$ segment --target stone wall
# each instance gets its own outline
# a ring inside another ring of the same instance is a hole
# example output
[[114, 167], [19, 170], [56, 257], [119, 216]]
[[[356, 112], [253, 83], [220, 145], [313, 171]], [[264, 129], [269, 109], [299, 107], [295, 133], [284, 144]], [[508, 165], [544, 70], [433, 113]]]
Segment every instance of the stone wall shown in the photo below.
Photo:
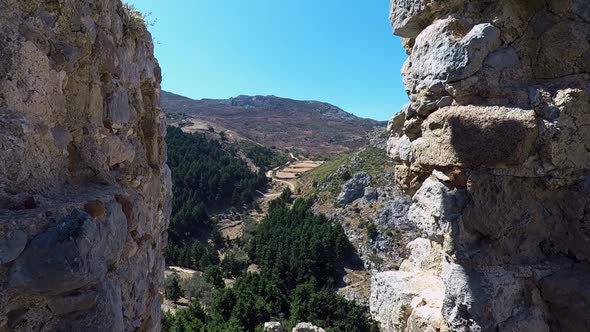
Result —
[[161, 72], [153, 53], [152, 40], [140, 16], [122, 5], [120, 0], [103, 0], [0, 0], [0, 331], [150, 331], [159, 329], [160, 319], [159, 287], [164, 276], [162, 250], [166, 242], [166, 230], [170, 209], [170, 173], [166, 165], [166, 151], [163, 139], [165, 125], [159, 107]]
[[[457, 331], [582, 331], [590, 329], [590, 292], [588, 286], [590, 279], [590, 52], [590, 2], [583, 0], [448, 0], [392, 0], [391, 17], [394, 33], [402, 37], [408, 57], [401, 73], [411, 102], [390, 121], [389, 154], [398, 161], [396, 180], [403, 189], [414, 195], [409, 217], [422, 231], [422, 237], [440, 246], [438, 267], [423, 269], [441, 280], [445, 292], [442, 298], [425, 299], [417, 291], [409, 296], [404, 291], [389, 295], [395, 309], [404, 308], [394, 318], [380, 319], [394, 331], [452, 330]], [[375, 278], [372, 297], [372, 312], [383, 314], [383, 306], [376, 306], [387, 291], [382, 275]], [[423, 306], [434, 307], [445, 323], [436, 314], [420, 312]], [[419, 281], [420, 273], [415, 273], [415, 280], [403, 281], [411, 284]], [[413, 278], [396, 273], [396, 279]]]

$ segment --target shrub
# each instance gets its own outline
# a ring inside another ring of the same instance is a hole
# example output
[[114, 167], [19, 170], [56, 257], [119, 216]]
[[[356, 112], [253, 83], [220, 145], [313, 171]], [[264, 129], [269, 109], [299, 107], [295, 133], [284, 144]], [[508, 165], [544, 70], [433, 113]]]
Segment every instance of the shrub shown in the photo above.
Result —
[[147, 30], [147, 26], [152, 26], [156, 24], [155, 20], [150, 20], [148, 19], [151, 13], [143, 14], [132, 5], [125, 3], [123, 5], [123, 11], [126, 13], [127, 19], [125, 23], [126, 32], [135, 37], [143, 35]]
[[190, 300], [188, 301], [198, 300], [203, 306], [208, 307], [212, 304], [213, 288], [214, 288], [212, 284], [207, 282], [204, 277], [196, 274], [190, 277], [192, 278], [185, 279], [181, 281], [181, 288], [183, 289], [185, 296]]
[[226, 255], [222, 261], [220, 267], [227, 277], [236, 278], [240, 276], [246, 269], [249, 263], [248, 257], [245, 253], [241, 252], [231, 252]]
[[284, 154], [273, 150], [261, 145], [247, 142], [240, 143], [240, 148], [244, 153], [248, 159], [252, 160], [255, 165], [266, 171], [270, 170], [287, 162], [289, 158]]
[[268, 179], [263, 172], [253, 172], [244, 161], [239, 158], [234, 151], [226, 150], [217, 140], [208, 140], [204, 134], [188, 134], [176, 127], [168, 127], [166, 138], [168, 146], [168, 164], [172, 172], [173, 191], [172, 212], [169, 230], [170, 242], [180, 246], [190, 245], [197, 238], [204, 233], [211, 231], [212, 223], [207, 213], [207, 208], [215, 203], [232, 201], [235, 205], [251, 202], [256, 191], [268, 184]]
[[367, 222], [366, 230], [367, 232], [367, 236], [370, 240], [374, 240], [378, 234], [378, 232], [377, 228], [374, 223], [370, 222]]

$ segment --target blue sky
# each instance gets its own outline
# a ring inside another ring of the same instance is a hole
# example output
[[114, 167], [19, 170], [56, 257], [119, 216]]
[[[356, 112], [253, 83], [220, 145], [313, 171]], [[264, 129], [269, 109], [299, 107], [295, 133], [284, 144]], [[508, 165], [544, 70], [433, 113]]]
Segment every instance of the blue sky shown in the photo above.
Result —
[[150, 20], [156, 20], [155, 25], [150, 28], [156, 44], [156, 54], [163, 71], [163, 89], [193, 98], [228, 98], [242, 94], [253, 95], [273, 95], [295, 99], [314, 100], [329, 102], [357, 115], [386, 121], [407, 102], [400, 75], [400, 69], [406, 57], [399, 38], [392, 35], [388, 19], [389, 0], [169, 0], [132, 0], [128, 2], [144, 13], [151, 13]]

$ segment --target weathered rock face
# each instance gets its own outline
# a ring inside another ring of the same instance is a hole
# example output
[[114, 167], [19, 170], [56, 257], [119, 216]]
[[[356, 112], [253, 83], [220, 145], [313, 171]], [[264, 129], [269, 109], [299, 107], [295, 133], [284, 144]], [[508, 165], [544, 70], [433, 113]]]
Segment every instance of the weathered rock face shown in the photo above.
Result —
[[153, 54], [152, 40], [140, 17], [117, 1], [107, 0], [12, 1], [0, 0], [0, 293], [0, 330], [29, 331], [146, 331], [159, 329], [160, 309], [158, 290], [163, 276], [162, 249], [166, 242], [166, 230], [170, 209], [170, 174], [165, 164], [164, 123], [160, 117], [159, 102], [161, 73]]
[[[407, 218], [421, 230], [422, 236], [441, 247], [436, 277], [444, 287], [444, 298], [440, 303], [432, 302], [445, 319], [443, 328], [437, 317], [412, 320], [420, 312], [408, 304], [420, 291], [396, 286], [388, 298], [405, 298], [390, 305], [392, 313], [406, 307], [401, 314], [385, 315], [382, 303], [371, 303], [387, 330], [426, 331], [433, 327], [458, 331], [554, 331], [590, 329], [590, 321], [584, 313], [590, 309], [587, 281], [590, 277], [590, 218], [588, 213], [590, 206], [590, 130], [590, 2], [578, 0], [486, 0], [478, 1], [392, 0], [391, 20], [396, 34], [404, 37], [404, 46], [409, 56], [402, 73], [406, 89], [411, 101], [390, 123], [389, 154], [398, 161], [396, 180], [402, 188], [414, 196]], [[403, 275], [403, 271], [375, 280], [374, 298], [387, 291], [378, 285], [398, 279], [409, 285], [419, 284], [419, 277], [433, 268], [430, 263], [413, 276]], [[435, 253], [431, 253], [428, 262], [437, 262]]]
[[341, 191], [336, 200], [336, 204], [339, 206], [345, 206], [353, 201], [366, 195], [371, 198], [372, 194], [369, 189], [367, 193], [365, 189], [367, 189], [371, 181], [371, 176], [363, 172], [354, 174], [349, 180], [344, 183]]
[[424, 238], [418, 238], [407, 245], [411, 256], [401, 264], [399, 271], [388, 271], [373, 274], [371, 283], [370, 307], [372, 316], [381, 323], [381, 328], [385, 331], [421, 331], [428, 326], [428, 331], [438, 331], [445, 326], [441, 311], [444, 295], [444, 287], [440, 275], [440, 268], [441, 246], [437, 243]]

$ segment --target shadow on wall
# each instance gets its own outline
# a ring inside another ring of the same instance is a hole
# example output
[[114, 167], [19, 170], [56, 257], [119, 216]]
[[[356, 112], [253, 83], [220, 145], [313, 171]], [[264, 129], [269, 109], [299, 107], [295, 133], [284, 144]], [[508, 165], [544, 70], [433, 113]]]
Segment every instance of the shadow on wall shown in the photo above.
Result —
[[[455, 260], [445, 262], [442, 276], [445, 286], [445, 298], [443, 306], [443, 314], [452, 330], [460, 330], [468, 326], [470, 330], [493, 331], [588, 331], [590, 320], [586, 312], [590, 306], [590, 266], [589, 262], [590, 215], [587, 211], [590, 204], [590, 189], [584, 180], [565, 187], [550, 189], [543, 178], [497, 176], [484, 172], [471, 175], [467, 203], [460, 213], [462, 217], [452, 222], [451, 236]], [[444, 215], [451, 215], [458, 212], [445, 205]], [[455, 190], [452, 194], [456, 195], [463, 190]]]
[[472, 118], [464, 118], [456, 116], [452, 116], [447, 120], [451, 131], [451, 144], [459, 159], [464, 164], [468, 166], [493, 165], [503, 162], [518, 162], [519, 157], [523, 152], [522, 144], [527, 138], [527, 129], [520, 121], [512, 120], [500, 120], [489, 122], [484, 124], [477, 122]]

